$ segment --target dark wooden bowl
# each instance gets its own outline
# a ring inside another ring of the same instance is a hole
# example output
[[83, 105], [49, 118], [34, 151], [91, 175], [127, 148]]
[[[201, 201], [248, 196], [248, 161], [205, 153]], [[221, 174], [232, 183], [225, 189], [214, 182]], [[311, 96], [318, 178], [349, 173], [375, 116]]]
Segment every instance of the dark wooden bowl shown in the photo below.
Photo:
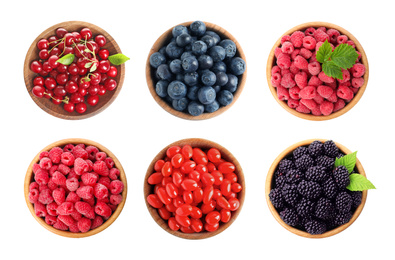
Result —
[[97, 105], [93, 106], [87, 105], [86, 113], [80, 114], [75, 111], [71, 113], [64, 110], [62, 104], [57, 105], [53, 104], [51, 100], [46, 98], [38, 98], [32, 94], [33, 80], [37, 75], [30, 70], [30, 65], [32, 61], [39, 60], [39, 51], [37, 47], [37, 42], [44, 37], [46, 39], [50, 36], [54, 35], [57, 28], [62, 27], [70, 31], [79, 31], [83, 28], [87, 27], [92, 30], [93, 36], [100, 34], [105, 36], [107, 40], [106, 46], [102, 47], [108, 49], [111, 55], [121, 53], [121, 50], [115, 40], [105, 31], [96, 25], [80, 21], [69, 21], [56, 24], [47, 29], [36, 38], [31, 45], [27, 53], [24, 64], [24, 79], [28, 93], [37, 105], [46, 112], [56, 117], [71, 120], [84, 119], [95, 115], [101, 112], [109, 106], [116, 98], [121, 90], [124, 81], [125, 73], [125, 65], [116, 66], [118, 70], [118, 75], [114, 78], [117, 82], [117, 88], [112, 91], [107, 91], [105, 95], [99, 97], [99, 101]]
[[[212, 113], [204, 113], [198, 116], [193, 116], [187, 113], [176, 110], [156, 94], [155, 87], [155, 78], [154, 71], [150, 65], [149, 60], [150, 56], [155, 52], [159, 51], [159, 49], [169, 43], [172, 37], [172, 27], [165, 32], [159, 37], [150, 50], [147, 60], [146, 65], [146, 78], [149, 90], [151, 94], [155, 100], [163, 109], [171, 114], [180, 118], [191, 120], [202, 120], [212, 118], [219, 115], [223, 113], [227, 110], [234, 104], [241, 94], [246, 82], [247, 74], [247, 67], [243, 74], [239, 78], [239, 84], [234, 96], [233, 102], [229, 105], [220, 107], [218, 110]], [[207, 29], [215, 32], [222, 38], [226, 38], [231, 40], [235, 42], [237, 49], [236, 56], [242, 58], [246, 63], [246, 58], [244, 53], [240, 45], [234, 36], [224, 29], [217, 25], [209, 22], [204, 22]], [[181, 25], [188, 26], [193, 22], [192, 21], [179, 24]]]
[[[147, 170], [144, 182], [144, 197], [148, 210], [152, 217], [159, 226], [169, 233], [178, 237], [186, 239], [203, 239], [212, 237], [222, 232], [230, 226], [234, 222], [241, 211], [245, 196], [245, 181], [243, 172], [241, 166], [237, 160], [227, 149], [216, 143], [205, 139], [195, 138], [190, 138], [177, 141], [163, 148], [155, 157], [152, 161]], [[165, 158], [167, 149], [172, 146], [183, 146], [188, 144], [193, 147], [197, 147], [203, 150], [215, 147], [221, 152], [222, 158], [233, 163], [236, 168], [235, 172], [238, 177], [238, 183], [240, 183], [243, 189], [238, 194], [238, 198], [240, 202], [240, 207], [236, 211], [232, 212], [232, 216], [230, 221], [226, 223], [221, 223], [219, 227], [216, 231], [212, 232], [203, 231], [199, 233], [184, 233], [180, 231], [175, 231], [170, 229], [166, 221], [162, 219], [157, 210], [147, 202], [147, 196], [152, 193], [154, 186], [148, 183], [148, 178], [154, 171], [154, 165], [157, 160]]]
[[[34, 158], [31, 162], [26, 173], [24, 183], [24, 192], [25, 200], [30, 211], [33, 216], [37, 221], [41, 225], [51, 232], [61, 236], [73, 238], [79, 238], [91, 236], [101, 232], [110, 226], [118, 217], [122, 211], [126, 201], [127, 195], [127, 181], [125, 173], [123, 167], [119, 161], [111, 151], [102, 145], [93, 141], [85, 139], [77, 138], [70, 138], [57, 141], [47, 146], [40, 151]], [[74, 233], [69, 231], [65, 231], [59, 230], [47, 224], [43, 218], [37, 216], [35, 213], [33, 204], [29, 200], [29, 187], [30, 183], [34, 180], [33, 167], [39, 160], [40, 153], [44, 151], [48, 151], [55, 147], [63, 147], [68, 143], [74, 144], [78, 144], [82, 143], [86, 145], [91, 145], [96, 146], [99, 150], [104, 152], [114, 160], [115, 166], [120, 172], [120, 179], [124, 184], [124, 189], [122, 193], [123, 200], [117, 207], [111, 216], [100, 226], [95, 229], [89, 231], [84, 233]]]

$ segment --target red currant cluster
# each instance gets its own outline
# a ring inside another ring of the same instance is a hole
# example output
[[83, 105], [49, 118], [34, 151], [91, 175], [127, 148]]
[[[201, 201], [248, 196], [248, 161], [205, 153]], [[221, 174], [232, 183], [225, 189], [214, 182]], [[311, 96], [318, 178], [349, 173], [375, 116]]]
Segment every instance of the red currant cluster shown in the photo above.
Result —
[[117, 74], [117, 68], [110, 63], [109, 59], [109, 51], [103, 47], [106, 45], [107, 39], [102, 35], [93, 36], [92, 31], [88, 28], [81, 29], [80, 31], [69, 32], [63, 28], [58, 28], [55, 35], [51, 36], [47, 39], [42, 39], [38, 41], [37, 46], [39, 50], [39, 56], [40, 60], [36, 60], [31, 63], [30, 68], [33, 72], [39, 74], [34, 79], [32, 93], [37, 97], [44, 97], [52, 100], [53, 104], [59, 104], [64, 103], [64, 109], [70, 113], [75, 111], [81, 114], [87, 110], [86, 103], [92, 106], [96, 106], [99, 100], [99, 96], [103, 95], [108, 91], [114, 90], [117, 86], [117, 82], [113, 79]]

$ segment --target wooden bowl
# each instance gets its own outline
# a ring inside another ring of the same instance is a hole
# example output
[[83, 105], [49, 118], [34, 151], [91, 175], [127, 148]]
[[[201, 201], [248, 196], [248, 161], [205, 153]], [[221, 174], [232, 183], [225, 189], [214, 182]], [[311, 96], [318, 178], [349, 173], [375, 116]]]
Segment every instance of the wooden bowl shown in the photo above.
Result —
[[[190, 138], [177, 141], [163, 148], [155, 157], [152, 161], [147, 170], [144, 182], [144, 198], [149, 212], [157, 224], [166, 231], [171, 234], [181, 238], [194, 240], [197, 239], [203, 239], [212, 237], [222, 232], [230, 226], [234, 222], [241, 211], [245, 197], [245, 183], [243, 171], [238, 161], [227, 149], [216, 143], [205, 139], [195, 138]], [[238, 198], [240, 202], [240, 207], [236, 211], [232, 212], [232, 216], [229, 222], [220, 224], [219, 228], [215, 231], [211, 232], [203, 231], [199, 233], [184, 233], [180, 231], [175, 231], [170, 229], [166, 221], [162, 219], [157, 210], [147, 202], [147, 196], [153, 193], [153, 185], [148, 184], [148, 178], [154, 171], [154, 165], [157, 160], [166, 158], [166, 149], [172, 146], [183, 146], [189, 144], [194, 148], [195, 147], [201, 148], [202, 150], [214, 147], [218, 149], [221, 152], [222, 158], [233, 163], [236, 168], [235, 172], [238, 177], [238, 183], [240, 183], [243, 189], [238, 194]]]
[[[40, 224], [48, 230], [58, 235], [66, 237], [75, 238], [81, 238], [91, 236], [96, 234], [104, 230], [110, 226], [117, 218], [120, 214], [125, 204], [127, 195], [127, 181], [125, 173], [123, 167], [119, 161], [112, 152], [102, 145], [93, 141], [85, 139], [77, 138], [70, 138], [57, 141], [47, 146], [40, 151], [34, 158], [31, 162], [27, 170], [24, 183], [24, 192], [25, 200], [30, 211], [33, 216], [37, 221]], [[120, 179], [124, 184], [124, 189], [122, 193], [123, 200], [117, 207], [111, 216], [100, 226], [95, 229], [90, 230], [84, 233], [74, 233], [72, 232], [59, 230], [47, 224], [43, 218], [37, 216], [35, 213], [33, 204], [29, 200], [29, 187], [30, 183], [34, 180], [33, 167], [39, 160], [40, 153], [44, 151], [48, 151], [54, 147], [62, 147], [69, 143], [74, 144], [78, 144], [82, 143], [86, 145], [92, 145], [97, 147], [100, 151], [104, 152], [114, 160], [115, 166], [120, 172]]]
[[[229, 105], [220, 107], [218, 110], [212, 113], [204, 113], [198, 116], [193, 116], [187, 113], [175, 110], [175, 109], [160, 97], [156, 94], [155, 87], [156, 82], [155, 79], [155, 72], [150, 65], [149, 59], [152, 54], [159, 51], [160, 48], [168, 44], [172, 37], [172, 27], [162, 34], [156, 41], [150, 50], [147, 58], [146, 65], [146, 78], [149, 90], [151, 94], [155, 100], [163, 109], [171, 114], [180, 118], [192, 120], [202, 120], [212, 118], [219, 115], [223, 113], [231, 107], [236, 101], [239, 97], [245, 85], [246, 80], [247, 76], [247, 68], [242, 75], [238, 76], [239, 80], [238, 86], [237, 90], [233, 93], [234, 97], [233, 102]], [[234, 36], [227, 31], [221, 27], [215, 24], [207, 22], [204, 22], [207, 29], [216, 32], [222, 39], [226, 38], [232, 40], [236, 44], [237, 50], [235, 57], [241, 57], [246, 63], [246, 58], [244, 53], [240, 45]], [[192, 21], [188, 22], [182, 23], [178, 25], [188, 26], [191, 25]]]
[[[267, 203], [270, 210], [275, 219], [286, 229], [291, 232], [297, 235], [308, 238], [323, 238], [332, 236], [341, 232], [347, 228], [357, 219], [361, 212], [365, 204], [367, 196], [367, 192], [366, 190], [362, 192], [362, 200], [360, 205], [358, 206], [349, 222], [334, 229], [328, 231], [322, 234], [317, 235], [313, 235], [301, 230], [291, 226], [285, 223], [281, 218], [278, 212], [272, 204], [269, 198], [269, 194], [271, 189], [274, 184], [274, 174], [280, 161], [288, 156], [292, 154], [293, 150], [301, 146], [307, 146], [314, 141], [317, 140], [324, 142], [327, 140], [323, 139], [309, 139], [296, 143], [292, 145], [286, 149], [275, 159], [270, 168], [266, 179], [265, 188], [265, 194]], [[356, 166], [357, 172], [362, 175], [366, 177], [365, 172], [359, 160], [357, 158]], [[340, 151], [346, 154], [352, 153], [350, 150], [341, 144], [335, 142]]]
[[[349, 32], [341, 27], [337, 25], [325, 22], [309, 22], [294, 27], [286, 32], [277, 40], [272, 49], [268, 58], [266, 70], [266, 74], [269, 88], [273, 96], [276, 100], [285, 110], [294, 115], [301, 118], [308, 120], [316, 121], [320, 121], [332, 119], [341, 116], [347, 112], [356, 105], [361, 98], [367, 86], [369, 75], [369, 67], [367, 57], [364, 50], [358, 40]], [[348, 36], [348, 38], [354, 42], [357, 50], [362, 54], [361, 61], [366, 67], [366, 71], [363, 77], [364, 79], [364, 84], [360, 87], [359, 91], [355, 94], [353, 99], [343, 108], [329, 115], [325, 116], [326, 115], [316, 116], [311, 114], [307, 114], [301, 113], [289, 107], [285, 101], [279, 100], [277, 96], [277, 92], [276, 88], [272, 85], [271, 80], [271, 71], [272, 67], [276, 64], [276, 59], [274, 55], [274, 50], [281, 45], [281, 38], [285, 35], [290, 35], [296, 31], [303, 31], [308, 28], [311, 27], [317, 28], [322, 26], [338, 30], [342, 34]]]
[[115, 78], [117, 85], [116, 89], [112, 91], [107, 91], [105, 95], [99, 97], [99, 101], [97, 105], [93, 106], [87, 105], [86, 113], [80, 114], [75, 111], [71, 113], [64, 110], [62, 104], [57, 105], [53, 104], [51, 100], [46, 98], [38, 98], [32, 94], [33, 80], [38, 74], [34, 73], [30, 70], [30, 65], [32, 61], [39, 60], [39, 50], [37, 46], [38, 41], [43, 38], [47, 39], [50, 36], [54, 35], [57, 28], [62, 27], [70, 31], [79, 31], [83, 28], [88, 27], [92, 32], [93, 36], [100, 34], [104, 35], [107, 40], [106, 45], [103, 47], [109, 50], [110, 55], [121, 53], [121, 51], [115, 40], [105, 31], [96, 25], [80, 21], [69, 21], [56, 24], [47, 29], [36, 38], [31, 45], [27, 53], [24, 64], [24, 79], [28, 93], [37, 105], [46, 112], [56, 117], [71, 120], [84, 119], [95, 115], [101, 112], [109, 106], [116, 98], [121, 90], [124, 81], [125, 73], [125, 65], [116, 66], [118, 70], [118, 74]]

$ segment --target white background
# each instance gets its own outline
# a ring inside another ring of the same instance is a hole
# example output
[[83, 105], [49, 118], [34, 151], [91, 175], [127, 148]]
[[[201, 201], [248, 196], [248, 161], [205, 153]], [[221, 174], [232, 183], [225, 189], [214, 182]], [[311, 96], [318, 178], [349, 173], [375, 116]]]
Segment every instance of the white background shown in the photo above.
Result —
[[[148, 259], [238, 259], [245, 257], [252, 259], [352, 259], [393, 258], [394, 208], [394, 176], [393, 99], [395, 94], [393, 52], [395, 39], [393, 10], [389, 5], [391, 1], [262, 1], [179, 1], [68, 1], [2, 1], [0, 22], [1, 26], [0, 98], [1, 128], [0, 143], [1, 177], [0, 200], [0, 259], [131, 259], [144, 257]], [[246, 182], [246, 198], [241, 214], [227, 230], [217, 236], [203, 240], [186, 240], [170, 235], [159, 227], [150, 216], [144, 202], [143, 191], [143, 179], [150, 161], [163, 147], [177, 140], [192, 137], [206, 138], [224, 146], [236, 156], [244, 171]], [[357, 152], [367, 175], [378, 189], [369, 191], [366, 204], [359, 218], [345, 231], [332, 237], [316, 240], [303, 238], [289, 232], [279, 225], [268, 210], [264, 195], [264, 184], [269, 167], [278, 154], [293, 143], [310, 138], [332, 139]], [[65, 238], [49, 232], [36, 222], [27, 208], [23, 193], [23, 181], [30, 162], [39, 151], [52, 142], [69, 137], [87, 138], [100, 143], [110, 149], [122, 163], [128, 179], [128, 197], [121, 215], [109, 228], [94, 236], [81, 239]], [[268, 88], [265, 74], [267, 58], [274, 43], [285, 31], [299, 24], [312, 21], [324, 21], [336, 24], [351, 32], [361, 43], [368, 57], [370, 72], [368, 87], [359, 103], [350, 111], [339, 118], [322, 122], [307, 121], [289, 114], [274, 100]], [[238, 39], [247, 57], [248, 71], [247, 83], [238, 101], [225, 113], [215, 118], [203, 121], [189, 121], [175, 117], [166, 112], [154, 101], [147, 88], [145, 77], [145, 64], [149, 50], [155, 41], [165, 30], [179, 23], [194, 20], [208, 21], [223, 27]], [[37, 106], [27, 93], [23, 78], [23, 66], [26, 53], [33, 40], [44, 30], [57, 23], [72, 20], [86, 21], [97, 25], [110, 33], [118, 43], [123, 53], [132, 59], [126, 63], [126, 77], [120, 94], [113, 104], [103, 112], [91, 118], [77, 121], [58, 119], [46, 113]]]

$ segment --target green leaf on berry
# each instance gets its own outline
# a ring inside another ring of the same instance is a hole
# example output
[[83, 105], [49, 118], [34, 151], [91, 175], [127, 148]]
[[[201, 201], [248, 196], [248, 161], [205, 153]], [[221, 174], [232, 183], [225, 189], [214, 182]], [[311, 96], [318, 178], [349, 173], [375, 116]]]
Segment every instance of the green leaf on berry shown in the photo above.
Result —
[[97, 68], [97, 64], [95, 63], [94, 62], [90, 69], [90, 72], [94, 72]]
[[353, 152], [355, 153], [348, 154], [340, 158], [336, 158], [335, 163], [335, 167], [342, 165], [346, 167], [349, 173], [351, 173], [354, 169], [357, 159], [356, 155], [357, 153], [358, 152]]
[[343, 78], [343, 74], [341, 68], [338, 66], [332, 61], [325, 61], [322, 65], [322, 70], [327, 76], [342, 80]]
[[332, 51], [332, 47], [328, 41], [326, 39], [325, 41], [320, 47], [316, 54], [316, 59], [321, 63], [323, 63], [329, 60], [330, 57], [331, 59]]
[[90, 68], [92, 66], [92, 62], [87, 62], [89, 63], [86, 63], [84, 67], [86, 68]]
[[361, 191], [371, 189], [376, 189], [376, 188], [367, 178], [360, 174], [352, 174], [349, 176], [350, 182], [350, 183], [347, 187], [348, 190], [353, 191]]
[[74, 61], [75, 55], [73, 54], [66, 54], [66, 55], [58, 59], [57, 62], [62, 64], [65, 65], [69, 65]]
[[114, 65], [120, 65], [124, 63], [129, 60], [131, 59], [129, 58], [123, 54], [119, 53], [120, 54], [115, 54], [108, 57], [108, 60]]
[[358, 54], [353, 47], [347, 44], [340, 44], [340, 45], [336, 47], [331, 56], [331, 60], [338, 66], [344, 69], [348, 69], [352, 67], [354, 65], [358, 58]]

